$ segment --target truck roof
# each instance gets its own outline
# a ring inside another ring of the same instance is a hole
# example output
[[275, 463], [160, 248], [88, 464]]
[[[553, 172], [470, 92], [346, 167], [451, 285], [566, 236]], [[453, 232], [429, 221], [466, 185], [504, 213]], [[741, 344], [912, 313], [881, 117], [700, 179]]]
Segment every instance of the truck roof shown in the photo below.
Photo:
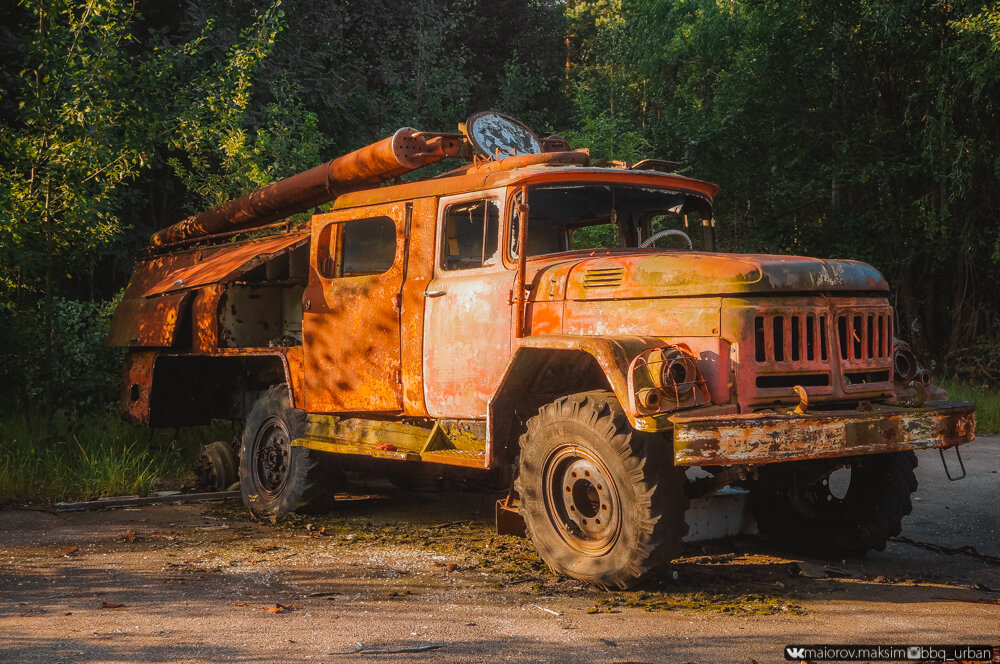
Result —
[[[665, 187], [693, 192], [712, 200], [719, 190], [719, 185], [675, 174], [657, 171], [588, 167], [558, 163], [542, 163], [516, 168], [516, 157], [498, 162], [494, 161], [470, 165], [461, 173], [413, 182], [362, 190], [343, 194], [336, 199], [332, 209], [342, 209], [394, 202], [432, 196], [447, 196], [514, 185], [580, 181], [592, 182], [597, 181], [625, 185]], [[497, 168], [509, 162], [513, 162], [509, 168]]]

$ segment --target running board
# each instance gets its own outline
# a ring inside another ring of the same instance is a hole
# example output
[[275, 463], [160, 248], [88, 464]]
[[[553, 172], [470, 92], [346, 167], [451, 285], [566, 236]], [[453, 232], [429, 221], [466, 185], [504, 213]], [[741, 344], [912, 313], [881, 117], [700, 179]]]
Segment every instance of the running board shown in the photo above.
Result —
[[486, 468], [485, 442], [486, 430], [485, 423], [477, 420], [449, 420], [429, 421], [424, 425], [388, 420], [372, 420], [357, 418], [343, 418], [331, 415], [309, 414], [305, 435], [292, 441], [291, 445], [331, 453], [350, 454], [405, 461], [419, 461], [472, 468]]

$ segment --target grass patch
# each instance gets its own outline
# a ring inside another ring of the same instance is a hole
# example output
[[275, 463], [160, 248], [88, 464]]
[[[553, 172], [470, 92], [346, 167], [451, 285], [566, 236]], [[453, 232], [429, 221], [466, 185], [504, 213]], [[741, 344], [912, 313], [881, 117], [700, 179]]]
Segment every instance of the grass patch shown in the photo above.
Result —
[[192, 469], [202, 443], [215, 438], [208, 438], [214, 433], [225, 439], [232, 437], [230, 424], [192, 428], [176, 439], [169, 430], [154, 432], [147, 428], [126, 423], [115, 413], [92, 414], [73, 422], [61, 417], [51, 418], [40, 412], [16, 412], [9, 409], [10, 414], [0, 420], [0, 504], [19, 501], [62, 501], [85, 500], [110, 495], [145, 495], [168, 482], [177, 482]]
[[995, 434], [1000, 432], [1000, 391], [988, 384], [975, 385], [971, 383], [948, 380], [937, 381], [938, 385], [947, 391], [951, 401], [974, 401], [977, 405], [977, 434]]
[[[324, 534], [337, 537], [330, 542], [344, 547], [409, 545], [421, 548], [435, 554], [467, 557], [472, 566], [501, 573], [510, 581], [542, 580], [554, 578], [553, 574], [541, 560], [531, 541], [527, 539], [497, 534], [492, 524], [479, 523], [471, 520], [439, 525], [388, 519], [372, 520], [364, 516], [340, 516], [333, 513], [320, 516], [284, 515], [275, 519], [276, 524], [300, 530], [308, 521], [314, 529], [324, 528]], [[238, 517], [245, 518], [244, 512]]]

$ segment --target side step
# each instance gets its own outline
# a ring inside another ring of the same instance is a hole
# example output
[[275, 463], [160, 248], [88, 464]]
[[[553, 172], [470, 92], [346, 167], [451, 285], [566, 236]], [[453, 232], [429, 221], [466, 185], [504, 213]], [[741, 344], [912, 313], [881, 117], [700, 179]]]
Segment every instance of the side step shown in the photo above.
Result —
[[483, 451], [452, 449], [446, 449], [426, 452], [422, 452], [420, 456], [423, 461], [475, 468], [484, 468], [485, 454]]
[[331, 415], [309, 414], [304, 437], [293, 440], [292, 445], [334, 453], [359, 455], [406, 461], [420, 461], [472, 468], [487, 468], [485, 422], [474, 420], [451, 420], [429, 421], [424, 425], [392, 420], [372, 420], [357, 418], [343, 418]]

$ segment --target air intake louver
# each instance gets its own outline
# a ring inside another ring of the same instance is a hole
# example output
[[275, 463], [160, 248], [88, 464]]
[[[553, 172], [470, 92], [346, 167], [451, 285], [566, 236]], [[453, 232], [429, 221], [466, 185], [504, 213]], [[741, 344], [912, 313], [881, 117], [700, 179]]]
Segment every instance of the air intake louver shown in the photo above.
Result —
[[619, 267], [615, 268], [598, 268], [586, 270], [583, 279], [583, 287], [588, 289], [593, 288], [612, 288], [620, 286], [623, 280], [624, 272], [624, 268]]

